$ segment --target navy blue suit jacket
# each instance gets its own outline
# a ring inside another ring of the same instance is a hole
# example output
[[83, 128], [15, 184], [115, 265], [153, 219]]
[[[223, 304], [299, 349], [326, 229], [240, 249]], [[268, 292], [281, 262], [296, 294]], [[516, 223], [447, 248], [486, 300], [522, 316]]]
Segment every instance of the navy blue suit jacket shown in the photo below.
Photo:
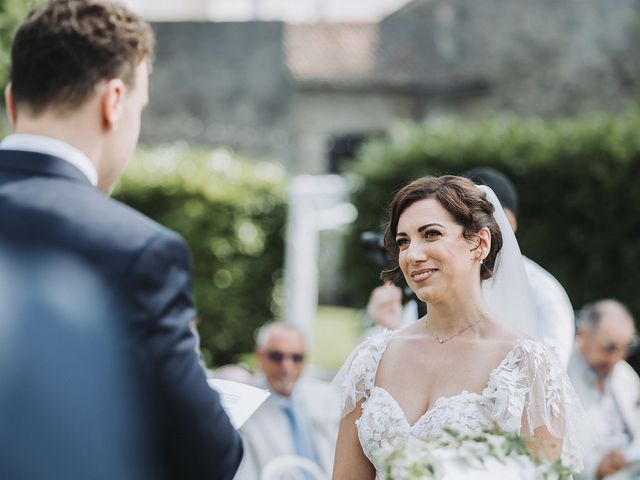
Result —
[[109, 291], [104, 293], [123, 308], [122, 323], [127, 334], [125, 349], [135, 360], [148, 414], [147, 423], [153, 460], [164, 478], [199, 478], [211, 480], [232, 478], [242, 458], [241, 440], [221, 407], [218, 394], [209, 388], [197, 352], [197, 341], [189, 325], [196, 316], [192, 296], [192, 271], [188, 249], [180, 236], [121, 203], [106, 196], [93, 187], [80, 171], [62, 159], [38, 153], [0, 150], [0, 240], [7, 240], [24, 248], [48, 249], [76, 257], [98, 275]]

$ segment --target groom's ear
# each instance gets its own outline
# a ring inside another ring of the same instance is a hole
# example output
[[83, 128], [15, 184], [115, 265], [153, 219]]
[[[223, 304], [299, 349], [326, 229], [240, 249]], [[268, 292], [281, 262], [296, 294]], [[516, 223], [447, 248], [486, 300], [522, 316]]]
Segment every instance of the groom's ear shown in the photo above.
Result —
[[117, 125], [119, 120], [122, 115], [124, 98], [126, 89], [124, 82], [120, 79], [116, 78], [105, 83], [101, 96], [101, 103], [102, 123], [104, 128], [108, 131], [113, 130]]
[[17, 114], [14, 97], [13, 95], [12, 82], [10, 82], [5, 86], [4, 92], [6, 111], [7, 117], [13, 127], [15, 127], [17, 120]]

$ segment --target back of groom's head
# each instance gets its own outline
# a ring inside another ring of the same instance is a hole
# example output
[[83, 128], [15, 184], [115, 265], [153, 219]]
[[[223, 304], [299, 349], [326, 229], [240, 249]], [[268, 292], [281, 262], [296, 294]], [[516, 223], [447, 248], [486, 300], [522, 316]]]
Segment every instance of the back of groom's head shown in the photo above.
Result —
[[119, 78], [129, 86], [134, 84], [136, 66], [144, 60], [151, 58], [153, 50], [153, 34], [148, 24], [121, 4], [97, 0], [52, 0], [47, 5], [32, 10], [20, 26], [15, 36], [12, 48], [10, 77], [14, 103], [17, 109], [28, 108], [30, 114], [37, 115], [44, 110], [53, 107], [60, 111], [72, 110], [82, 105], [95, 91], [98, 82]]
[[47, 5], [33, 10], [18, 28], [12, 47], [11, 80], [5, 90], [7, 113], [16, 133], [32, 134], [54, 138], [74, 147], [84, 153], [97, 170], [98, 189], [108, 193], [124, 170], [135, 149], [141, 128], [141, 114], [148, 102], [148, 80], [154, 40], [150, 26], [124, 6], [107, 0], [52, 0]]

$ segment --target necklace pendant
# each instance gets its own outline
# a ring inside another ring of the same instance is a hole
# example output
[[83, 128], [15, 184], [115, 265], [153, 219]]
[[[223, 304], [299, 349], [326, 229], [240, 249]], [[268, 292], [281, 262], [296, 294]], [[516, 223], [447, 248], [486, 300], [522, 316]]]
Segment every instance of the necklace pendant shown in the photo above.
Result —
[[442, 344], [443, 344], [445, 340], [439, 340], [439, 343]]

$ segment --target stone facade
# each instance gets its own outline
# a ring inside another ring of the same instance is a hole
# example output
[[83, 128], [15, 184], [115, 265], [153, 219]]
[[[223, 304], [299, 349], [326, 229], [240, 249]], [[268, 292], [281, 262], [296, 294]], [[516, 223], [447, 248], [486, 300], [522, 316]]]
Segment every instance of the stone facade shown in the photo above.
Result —
[[292, 99], [290, 114], [291, 118], [292, 151], [296, 157], [291, 159], [295, 166], [295, 171], [316, 174], [326, 173], [329, 169], [330, 151], [336, 140], [350, 136], [384, 134], [392, 123], [409, 118], [416, 118], [413, 99], [407, 95], [381, 95], [377, 93], [325, 92], [295, 93]]
[[376, 24], [336, 24], [286, 25], [280, 22], [196, 23], [154, 23], [158, 42], [156, 67], [151, 80], [151, 101], [143, 126], [142, 143], [153, 144], [187, 140], [192, 145], [227, 146], [250, 158], [273, 159], [283, 162], [291, 173], [324, 173], [336, 168], [337, 142], [384, 133], [397, 120], [419, 120], [439, 112], [475, 118], [504, 111], [527, 115], [557, 116], [592, 111], [621, 111], [636, 102], [640, 77], [640, 59], [637, 54], [640, 37], [640, 0], [416, 0]]
[[236, 23], [179, 22], [153, 24], [157, 40], [156, 59], [150, 81], [150, 104], [145, 113], [141, 142], [147, 144], [158, 144], [186, 141], [195, 146], [227, 146], [251, 158], [271, 157], [282, 160], [287, 157], [289, 148], [288, 127], [288, 112], [292, 88], [287, 76], [281, 44], [283, 24], [279, 22], [256, 22]]
[[402, 54], [412, 56], [423, 54], [432, 57], [430, 62], [458, 72], [475, 75], [486, 80], [491, 90], [478, 114], [494, 111], [507, 111], [528, 115], [566, 115], [589, 111], [614, 111], [626, 108], [636, 100], [640, 78], [640, 62], [637, 53], [640, 42], [640, 9], [638, 0], [508, 0], [416, 0], [381, 22], [381, 43], [395, 46], [386, 50], [393, 56], [382, 61], [392, 65]]

